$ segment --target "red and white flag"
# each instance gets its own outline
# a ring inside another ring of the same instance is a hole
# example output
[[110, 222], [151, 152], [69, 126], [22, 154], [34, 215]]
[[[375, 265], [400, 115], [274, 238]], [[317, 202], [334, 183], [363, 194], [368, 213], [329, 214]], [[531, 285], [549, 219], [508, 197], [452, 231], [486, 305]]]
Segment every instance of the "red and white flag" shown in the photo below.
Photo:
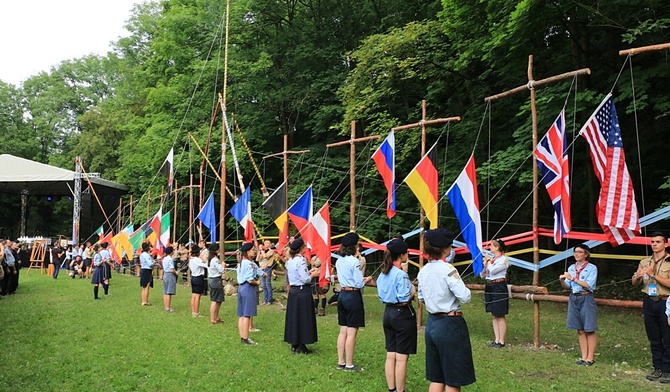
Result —
[[623, 145], [617, 114], [611, 94], [608, 94], [580, 131], [580, 135], [585, 138], [589, 145], [591, 158], [596, 176], [601, 184], [601, 188], [597, 208], [598, 221], [611, 244], [614, 246], [622, 244], [640, 234], [639, 217], [632, 184], [625, 160]]
[[331, 259], [331, 233], [329, 207], [328, 201], [322, 207], [310, 220], [306, 228], [307, 238], [305, 238], [306, 242], [311, 246], [313, 252], [321, 261], [319, 281], [319, 286], [322, 287], [330, 282], [332, 266]]

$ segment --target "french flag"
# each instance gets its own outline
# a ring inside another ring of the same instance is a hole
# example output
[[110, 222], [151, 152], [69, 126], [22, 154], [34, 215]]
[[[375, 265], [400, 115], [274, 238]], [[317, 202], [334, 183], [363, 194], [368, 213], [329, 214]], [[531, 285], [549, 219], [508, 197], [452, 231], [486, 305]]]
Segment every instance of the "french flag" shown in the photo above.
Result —
[[253, 240], [253, 223], [251, 217], [251, 199], [250, 192], [251, 186], [248, 186], [244, 192], [230, 209], [231, 213], [244, 229], [245, 237], [245, 241], [249, 242]]
[[395, 143], [394, 132], [392, 129], [384, 141], [378, 148], [372, 156], [376, 166], [381, 175], [388, 194], [387, 205], [387, 217], [390, 219], [395, 216], [396, 212], [395, 183]]
[[301, 235], [305, 235], [303, 232], [313, 215], [312, 187], [310, 186], [301, 196], [287, 211], [289, 217], [293, 222]]
[[462, 235], [473, 258], [473, 270], [474, 274], [479, 275], [483, 267], [482, 233], [478, 197], [474, 156], [472, 154], [464, 169], [446, 194], [452, 206], [459, 223], [462, 233]]

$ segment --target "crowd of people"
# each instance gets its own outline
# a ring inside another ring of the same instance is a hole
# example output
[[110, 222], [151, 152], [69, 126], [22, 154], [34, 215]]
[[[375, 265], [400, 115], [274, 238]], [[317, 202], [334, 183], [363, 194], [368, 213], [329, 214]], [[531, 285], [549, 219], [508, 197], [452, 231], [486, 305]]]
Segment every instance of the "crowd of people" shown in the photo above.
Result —
[[[430, 382], [429, 391], [455, 391], [476, 381], [468, 328], [460, 305], [470, 302], [471, 294], [453, 264], [452, 234], [443, 228], [425, 231], [423, 247], [428, 260], [413, 283], [407, 274], [408, 246], [400, 236], [388, 241], [377, 281], [365, 275], [365, 261], [357, 233], [347, 233], [342, 239], [334, 269], [329, 271], [339, 288], [327, 303], [337, 305], [338, 336], [336, 370], [359, 372], [364, 369], [353, 361], [359, 327], [365, 327], [365, 310], [362, 292], [365, 285], [376, 285], [379, 299], [384, 304], [383, 325], [386, 352], [385, 375], [389, 392], [404, 391], [409, 357], [417, 352], [417, 316], [412, 303], [417, 300], [425, 304], [428, 315], [425, 331], [426, 359], [426, 377]], [[272, 284], [280, 264], [284, 265], [287, 295], [284, 340], [295, 354], [312, 354], [309, 345], [318, 341], [316, 316], [325, 315], [326, 297], [330, 283], [325, 286], [318, 284], [322, 266], [317, 256], [310, 257], [304, 240], [291, 238], [285, 249], [276, 249], [269, 240], [260, 245], [249, 242], [243, 243], [237, 252], [237, 303], [238, 331], [242, 345], [258, 345], [248, 334], [260, 331], [252, 325], [259, 303], [259, 287], [263, 289], [262, 306], [274, 303]], [[183, 265], [190, 271], [191, 313], [194, 318], [204, 317], [200, 312], [200, 298], [210, 292], [210, 323], [220, 325], [219, 311], [225, 299], [223, 279], [227, 265], [221, 260], [219, 245], [201, 243], [166, 247], [162, 259], [156, 257], [150, 244], [144, 242], [139, 257], [141, 306], [150, 306], [149, 293], [154, 284], [154, 271], [158, 268], [163, 285], [163, 305], [166, 312], [174, 312], [171, 302]], [[651, 234], [652, 255], [642, 260], [631, 279], [632, 285], [642, 285], [644, 322], [651, 350], [653, 369], [646, 379], [670, 384], [670, 255], [667, 250], [667, 236], [659, 232]], [[582, 366], [595, 365], [597, 307], [593, 293], [596, 288], [598, 269], [591, 261], [591, 248], [584, 243], [573, 247], [574, 262], [559, 278], [561, 285], [570, 291], [566, 327], [577, 331], [580, 355], [575, 364]], [[488, 347], [505, 348], [509, 299], [507, 272], [509, 265], [504, 240], [493, 239], [485, 256], [481, 277], [485, 279], [485, 310], [492, 315], [493, 339]], [[107, 242], [64, 248], [55, 245], [50, 252], [54, 266], [53, 279], [58, 279], [58, 269], [67, 268], [70, 278], [91, 278], [95, 300], [99, 299], [99, 286], [107, 296], [113, 268], [119, 267], [112, 261]], [[0, 278], [1, 296], [13, 294], [18, 286], [21, 247], [18, 241], [0, 240]]]

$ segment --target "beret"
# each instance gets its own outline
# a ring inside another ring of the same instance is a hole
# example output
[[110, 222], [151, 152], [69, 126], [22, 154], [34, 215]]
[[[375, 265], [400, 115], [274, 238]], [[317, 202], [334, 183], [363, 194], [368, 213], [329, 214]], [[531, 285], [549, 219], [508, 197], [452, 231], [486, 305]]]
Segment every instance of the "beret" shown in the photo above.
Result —
[[290, 243], [290, 249], [296, 251], [300, 249], [304, 244], [304, 242], [301, 238], [297, 238], [299, 239], [296, 239]]
[[452, 245], [453, 241], [453, 237], [451, 233], [446, 229], [440, 228], [426, 231], [424, 235], [425, 240], [434, 246], [438, 248], [446, 248]]
[[591, 249], [588, 245], [584, 244], [578, 244], [572, 249], [574, 250], [576, 248], [580, 248], [588, 252], [592, 251], [591, 250]]
[[190, 253], [193, 254], [199, 254], [200, 250], [201, 250], [200, 247], [194, 244], [191, 246], [191, 250]]
[[353, 232], [349, 232], [351, 233], [348, 233], [343, 237], [341, 245], [344, 246], [354, 246], [358, 244], [359, 240], [359, 235]]
[[387, 248], [390, 252], [394, 254], [399, 255], [406, 253], [407, 253], [408, 247], [404, 240], [398, 239], [393, 239], [387, 243]]
[[248, 243], [243, 243], [240, 249], [241, 252], [245, 252], [251, 250], [254, 246], [252, 242], [246, 242]]
[[214, 252], [218, 251], [220, 247], [219, 246], [218, 244], [214, 243], [212, 244], [210, 244], [208, 248], [209, 251]]

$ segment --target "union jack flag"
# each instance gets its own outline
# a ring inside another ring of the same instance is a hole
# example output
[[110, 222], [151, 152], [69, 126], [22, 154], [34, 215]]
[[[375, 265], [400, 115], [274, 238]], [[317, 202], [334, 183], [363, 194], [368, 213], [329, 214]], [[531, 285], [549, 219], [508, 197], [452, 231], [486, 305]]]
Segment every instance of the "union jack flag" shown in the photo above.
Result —
[[556, 244], [560, 243], [564, 235], [571, 230], [570, 203], [570, 191], [569, 168], [567, 153], [567, 144], [565, 136], [565, 112], [563, 109], [546, 134], [538, 144], [535, 150], [535, 154], [542, 178], [552, 202], [554, 209], [554, 240]]
[[640, 234], [639, 216], [635, 201], [634, 191], [625, 160], [623, 145], [619, 123], [614, 103], [611, 94], [608, 94], [580, 131], [580, 135], [585, 138], [589, 145], [591, 158], [595, 174], [601, 185], [601, 189], [597, 207], [598, 221], [613, 247], [622, 244]]

